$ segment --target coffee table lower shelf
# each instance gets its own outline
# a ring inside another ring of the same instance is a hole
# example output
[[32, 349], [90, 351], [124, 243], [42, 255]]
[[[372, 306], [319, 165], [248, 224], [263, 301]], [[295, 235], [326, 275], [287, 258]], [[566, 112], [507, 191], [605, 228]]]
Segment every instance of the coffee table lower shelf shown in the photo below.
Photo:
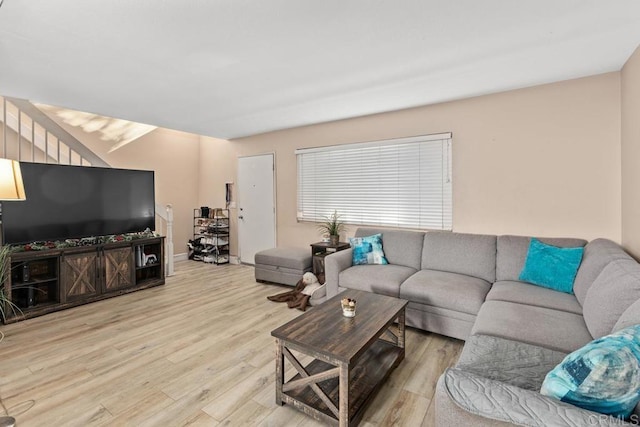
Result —
[[[354, 365], [349, 367], [349, 389], [348, 393], [349, 425], [355, 425], [362, 419], [365, 409], [375, 396], [380, 387], [393, 370], [404, 358], [404, 349], [384, 339], [378, 339], [362, 354]], [[306, 413], [321, 421], [338, 426], [340, 421], [310, 386], [299, 387], [282, 393], [282, 402], [291, 404]], [[338, 376], [316, 383], [319, 387], [330, 399], [336, 407], [342, 407], [339, 403], [339, 395], [340, 381]], [[321, 360], [315, 359], [304, 368], [309, 375], [316, 375], [336, 368], [336, 366]], [[288, 383], [302, 379], [301, 375], [297, 373]], [[293, 345], [293, 350], [300, 350]], [[291, 348], [285, 342], [284, 346]]]

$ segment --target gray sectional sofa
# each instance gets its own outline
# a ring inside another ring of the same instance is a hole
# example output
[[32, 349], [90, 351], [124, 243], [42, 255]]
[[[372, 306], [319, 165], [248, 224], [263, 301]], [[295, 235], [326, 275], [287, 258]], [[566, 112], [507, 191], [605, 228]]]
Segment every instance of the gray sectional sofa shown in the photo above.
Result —
[[574, 295], [536, 286], [518, 279], [526, 259], [530, 238], [523, 236], [499, 236], [441, 232], [417, 232], [361, 228], [356, 231], [356, 238], [381, 233], [388, 265], [351, 265], [352, 250], [340, 251], [325, 258], [327, 297], [331, 297], [345, 289], [358, 289], [408, 299], [406, 325], [464, 340], [465, 346], [456, 367], [446, 370], [439, 380], [436, 392], [436, 420], [438, 425], [621, 425], [619, 420], [575, 407], [541, 395], [539, 391], [546, 374], [568, 354], [596, 338], [640, 322], [640, 265], [617, 244], [604, 238], [591, 241], [569, 238], [540, 238], [542, 242], [562, 247], [584, 246], [584, 255], [574, 282]]

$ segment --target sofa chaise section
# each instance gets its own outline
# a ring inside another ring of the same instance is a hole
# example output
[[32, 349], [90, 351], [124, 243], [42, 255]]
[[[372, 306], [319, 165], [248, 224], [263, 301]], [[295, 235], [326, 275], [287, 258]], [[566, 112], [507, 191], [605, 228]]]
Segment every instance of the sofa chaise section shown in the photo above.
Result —
[[[436, 407], [436, 426], [463, 425], [486, 426], [520, 425], [535, 426], [569, 426], [574, 427], [587, 425], [608, 426], [632, 425], [613, 417], [597, 413], [542, 395], [539, 391], [546, 374], [561, 362], [567, 353], [542, 346], [525, 343], [519, 338], [513, 340], [474, 333], [466, 342], [455, 368], [447, 369], [437, 382], [435, 395]], [[640, 323], [640, 299], [623, 311], [612, 332]], [[638, 421], [640, 412], [637, 406], [632, 416]]]
[[575, 427], [588, 425], [593, 426], [616, 426], [629, 424], [612, 417], [595, 413], [543, 395], [539, 391], [546, 374], [566, 357], [565, 353], [527, 344], [517, 341], [481, 335], [473, 335], [467, 342], [456, 367], [446, 370], [437, 382], [435, 395], [436, 405], [436, 425], [441, 426], [463, 425], [490, 426], [524, 425], [529, 426], [560, 426]]
[[[574, 294], [565, 294], [514, 280], [518, 268], [517, 251], [508, 250], [515, 245], [525, 246], [518, 236], [506, 236], [505, 242], [498, 238], [497, 279], [481, 308], [471, 334], [455, 367], [446, 371], [439, 379], [436, 389], [436, 425], [466, 424], [488, 426], [513, 424], [538, 426], [629, 425], [619, 419], [590, 411], [541, 395], [540, 389], [546, 374], [556, 367], [564, 356], [582, 347], [594, 339], [640, 323], [640, 266], [618, 245], [606, 239], [596, 239], [585, 246], [582, 260], [574, 282]], [[557, 246], [572, 246], [579, 242], [557, 238], [554, 242]], [[504, 264], [501, 256], [513, 253]], [[637, 421], [639, 412], [637, 406], [634, 416]]]

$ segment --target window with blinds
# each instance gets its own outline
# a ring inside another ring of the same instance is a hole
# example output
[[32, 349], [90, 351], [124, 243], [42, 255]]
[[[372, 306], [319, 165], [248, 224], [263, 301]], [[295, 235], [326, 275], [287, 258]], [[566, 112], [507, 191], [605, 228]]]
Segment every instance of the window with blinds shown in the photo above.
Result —
[[336, 211], [344, 222], [351, 224], [384, 226], [401, 228], [451, 230], [452, 222], [451, 133], [389, 140], [296, 150], [298, 183], [297, 192], [297, 218], [301, 221], [321, 221]]

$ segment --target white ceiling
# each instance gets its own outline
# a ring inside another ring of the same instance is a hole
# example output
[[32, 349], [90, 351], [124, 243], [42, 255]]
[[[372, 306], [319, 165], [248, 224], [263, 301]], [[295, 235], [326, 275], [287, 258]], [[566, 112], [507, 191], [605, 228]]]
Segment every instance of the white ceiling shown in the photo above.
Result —
[[429, 104], [612, 71], [618, 71], [640, 43], [640, 0], [252, 0], [5, 0], [0, 10], [0, 94], [225, 139], [298, 126]]

